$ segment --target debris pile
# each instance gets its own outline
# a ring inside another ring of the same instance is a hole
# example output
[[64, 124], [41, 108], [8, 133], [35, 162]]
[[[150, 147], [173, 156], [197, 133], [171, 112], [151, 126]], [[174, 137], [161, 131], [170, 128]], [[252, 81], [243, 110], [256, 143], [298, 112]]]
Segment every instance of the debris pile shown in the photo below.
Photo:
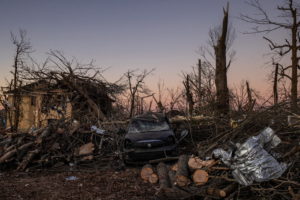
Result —
[[[233, 127], [228, 126], [220, 127], [222, 122], [217, 123], [219, 132], [214, 132], [205, 140], [201, 141], [197, 141], [197, 156], [193, 156], [181, 155], [176, 164], [172, 165], [161, 163], [156, 167], [152, 166], [152, 171], [148, 174], [157, 174], [159, 185], [156, 195], [161, 199], [193, 199], [197, 197], [208, 199], [255, 199], [259, 198], [268, 199], [291, 199], [295, 200], [300, 199], [300, 143], [299, 118], [290, 124], [290, 113], [286, 103], [273, 107], [265, 108], [258, 112], [254, 112], [242, 119]], [[152, 183], [149, 177], [143, 180]]]
[[73, 170], [80, 165], [92, 168], [98, 168], [113, 162], [119, 155], [121, 136], [116, 133], [106, 132], [102, 132], [99, 135], [99, 129], [95, 130], [89, 128], [84, 125], [80, 126], [76, 120], [75, 122], [63, 123], [59, 122], [50, 124], [48, 127], [35, 130], [28, 133], [11, 133], [7, 132], [1, 135], [0, 136], [0, 164], [1, 170], [9, 170], [16, 169], [19, 171], [28, 171], [31, 169], [40, 169], [52, 167], [53, 168], [65, 166], [69, 166]]
[[[224, 197], [229, 196], [234, 189], [236, 189], [237, 185], [233, 180], [230, 182], [229, 186], [222, 188], [214, 187], [214, 183], [221, 177], [215, 175], [216, 173], [230, 170], [229, 168], [221, 166], [219, 161], [211, 159], [212, 160], [202, 160], [198, 157], [195, 156], [181, 155], [178, 160], [178, 162], [172, 165], [167, 165], [161, 161], [157, 166], [155, 171], [152, 165], [148, 164], [143, 167], [140, 174], [142, 179], [146, 182], [154, 184], [158, 181], [160, 186], [155, 195], [160, 199], [188, 199], [197, 196], [210, 196], [216, 198], [220, 198]], [[158, 180], [154, 181], [152, 177], [158, 177]]]

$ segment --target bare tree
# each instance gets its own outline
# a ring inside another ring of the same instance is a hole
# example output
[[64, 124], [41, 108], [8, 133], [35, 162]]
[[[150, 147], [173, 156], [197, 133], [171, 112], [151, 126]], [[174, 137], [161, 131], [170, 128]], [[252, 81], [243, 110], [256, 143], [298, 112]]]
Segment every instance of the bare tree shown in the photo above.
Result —
[[221, 32], [211, 32], [211, 35], [210, 33], [212, 43], [214, 50], [216, 62], [215, 75], [216, 94], [217, 102], [217, 110], [219, 114], [228, 114], [230, 109], [229, 104], [229, 92], [227, 84], [227, 71], [231, 63], [231, 59], [227, 64], [227, 56], [226, 56], [228, 40], [228, 18], [229, 4], [227, 4], [227, 8], [223, 10], [224, 14]]
[[192, 89], [190, 81], [190, 77], [191, 76], [187, 75], [186, 74], [185, 79], [183, 82], [184, 88], [185, 86], [185, 91], [186, 99], [188, 106], [188, 110], [189, 116], [192, 116], [194, 108], [194, 103]]
[[175, 109], [180, 109], [181, 105], [181, 102], [183, 95], [182, 89], [181, 89], [177, 87], [176, 89], [167, 89], [168, 93], [169, 105], [169, 110], [171, 111]]
[[[13, 74], [12, 87], [13, 88], [9, 88], [13, 91], [13, 103], [12, 101], [13, 112], [12, 117], [9, 117], [10, 121], [11, 120], [10, 124], [11, 124], [13, 130], [18, 130], [19, 123], [20, 119], [20, 102], [21, 98], [20, 96], [20, 92], [18, 89], [22, 84], [19, 75], [21, 68], [25, 66], [26, 60], [27, 55], [32, 52], [32, 48], [30, 43], [28, 39], [26, 37], [26, 31], [24, 30], [19, 30], [19, 34], [18, 36], [14, 34], [11, 31], [11, 40], [13, 44], [15, 47], [15, 51], [13, 69], [14, 70], [10, 72]], [[10, 115], [10, 112], [7, 113]]]
[[136, 104], [136, 96], [138, 92], [147, 93], [145, 90], [144, 85], [145, 87], [144, 79], [155, 70], [153, 69], [149, 71], [145, 70], [144, 69], [141, 73], [137, 74], [136, 70], [128, 70], [125, 74], [126, 80], [127, 78], [128, 87], [130, 95], [130, 108], [129, 115], [130, 119], [133, 115]]
[[120, 87], [115, 84], [108, 83], [102, 76], [103, 69], [94, 66], [93, 61], [87, 64], [81, 64], [75, 59], [68, 59], [61, 51], [50, 51], [49, 56], [44, 63], [40, 64], [33, 62], [33, 67], [23, 67], [21, 76], [22, 80], [34, 82], [41, 81], [41, 80], [47, 83], [50, 91], [53, 84], [57, 85], [63, 89], [69, 90], [69, 94], [68, 98], [72, 99], [73, 111], [77, 118], [82, 118], [81, 112], [88, 110], [91, 115], [89, 119], [95, 119], [95, 122], [106, 120], [108, 113], [105, 113], [106, 107], [111, 105], [108, 101], [108, 94], [112, 96], [116, 93], [122, 92], [121, 85]]
[[[218, 114], [223, 115], [227, 115], [230, 109], [229, 102], [229, 92], [227, 84], [227, 72], [233, 60], [235, 55], [235, 51], [231, 50], [232, 45], [235, 38], [235, 32], [230, 23], [228, 18], [229, 18], [228, 14], [229, 10], [229, 4], [227, 4], [227, 8], [223, 8], [224, 17], [223, 15], [223, 20], [221, 25], [214, 28], [210, 29], [209, 34], [209, 47], [204, 46], [200, 48], [200, 53], [205, 63], [213, 69], [214, 75], [214, 85], [216, 92], [216, 97], [215, 106]], [[207, 53], [209, 56], [211, 57], [207, 57]]]
[[278, 75], [279, 65], [277, 62], [275, 65], [274, 77], [273, 84], [273, 94], [274, 104], [275, 106], [278, 102]]
[[211, 63], [206, 61], [203, 62], [199, 59], [196, 67], [192, 67], [192, 72], [188, 73], [183, 73], [183, 79], [186, 80], [186, 76], [189, 75], [190, 86], [191, 88], [190, 90], [195, 98], [194, 102], [195, 106], [194, 111], [196, 114], [202, 113], [200, 114], [208, 113], [212, 113], [213, 109], [215, 106], [215, 96], [216, 96], [214, 80], [215, 78], [215, 70]]
[[237, 88], [237, 86], [233, 87], [234, 88], [230, 90], [231, 95], [231, 101], [230, 99], [231, 105], [231, 107], [233, 111], [236, 111], [243, 114], [249, 112], [254, 111], [252, 110], [257, 106], [258, 106], [257, 100], [258, 102], [262, 102], [264, 101], [259, 94], [259, 93], [252, 88], [251, 88], [249, 83], [247, 80], [241, 82]]
[[157, 108], [158, 112], [162, 112], [161, 113], [165, 111], [165, 100], [166, 100], [164, 95], [163, 95], [165, 90], [165, 86], [163, 81], [161, 80], [160, 79], [157, 85], [158, 87], [158, 94], [158, 98], [155, 97], [155, 94], [153, 94], [153, 98], [157, 105]]
[[283, 4], [276, 7], [279, 12], [277, 18], [273, 19], [261, 5], [259, 0], [248, 1], [249, 5], [260, 13], [255, 17], [251, 17], [247, 15], [241, 15], [241, 19], [247, 22], [255, 25], [251, 33], [263, 33], [267, 34], [276, 30], [287, 30], [290, 34], [290, 38], [284, 38], [284, 42], [280, 44], [265, 36], [263, 38], [268, 42], [270, 49], [274, 52], [281, 58], [291, 53], [291, 65], [287, 66], [277, 66], [280, 71], [279, 74], [287, 78], [291, 81], [291, 87], [290, 91], [291, 95], [291, 110], [295, 112], [298, 110], [297, 100], [298, 94], [298, 80], [299, 58], [298, 54], [300, 47], [300, 21], [298, 18], [300, 14], [299, 9], [299, 3], [293, 0], [283, 0]]
[[253, 93], [252, 89], [251, 89], [248, 81], [246, 81], [247, 96], [248, 98], [247, 111], [252, 111], [255, 105], [256, 101], [253, 97], [252, 94]]

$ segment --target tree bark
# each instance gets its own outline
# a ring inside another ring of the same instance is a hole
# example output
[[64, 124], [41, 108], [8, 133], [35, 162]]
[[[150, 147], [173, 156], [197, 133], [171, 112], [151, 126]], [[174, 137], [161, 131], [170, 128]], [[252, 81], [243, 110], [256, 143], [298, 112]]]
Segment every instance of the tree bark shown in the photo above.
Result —
[[160, 189], [169, 188], [171, 187], [171, 184], [169, 179], [167, 166], [162, 162], [160, 162], [157, 166], [157, 171], [159, 179], [160, 187]]
[[277, 62], [276, 65], [274, 75], [273, 88], [273, 92], [274, 104], [275, 106], [278, 102], [278, 71], [279, 65]]
[[176, 172], [176, 180], [175, 184], [180, 187], [182, 187], [186, 186], [190, 183], [188, 167], [188, 156], [186, 155], [182, 155], [179, 157], [178, 164], [178, 168]]
[[219, 38], [218, 39], [217, 44], [214, 48], [216, 60], [215, 81], [216, 88], [217, 104], [217, 110], [219, 114], [221, 114], [225, 115], [229, 113], [229, 92], [227, 84], [227, 74], [226, 47], [226, 41], [228, 29], [228, 4], [226, 11], [224, 8], [224, 14], [222, 28], [222, 32]]
[[186, 81], [185, 79], [184, 84], [186, 92], [186, 98], [188, 105], [188, 110], [189, 116], [192, 116], [193, 112], [194, 103], [192, 91], [191, 92], [190, 78], [188, 74], [186, 77]]
[[291, 10], [293, 19], [292, 34], [292, 57], [291, 56], [292, 62], [292, 71], [291, 90], [291, 110], [294, 112], [299, 112], [298, 110], [297, 99], [297, 95], [298, 77], [298, 63], [299, 59], [297, 56], [298, 49], [297, 44], [297, 36], [298, 28], [297, 15], [296, 8], [292, 9]]

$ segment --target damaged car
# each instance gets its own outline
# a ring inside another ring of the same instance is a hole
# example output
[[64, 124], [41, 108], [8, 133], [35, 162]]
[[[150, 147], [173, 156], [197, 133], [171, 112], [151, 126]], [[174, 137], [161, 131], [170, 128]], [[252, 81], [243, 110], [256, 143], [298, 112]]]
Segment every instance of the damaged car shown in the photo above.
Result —
[[160, 113], [154, 113], [153, 112], [139, 115], [131, 119], [125, 137], [123, 149], [125, 154], [125, 160], [139, 161], [156, 159], [159, 158], [176, 156], [178, 151], [177, 146], [178, 142], [187, 135], [187, 131], [183, 131], [181, 135], [182, 136], [180, 140], [176, 139], [174, 132], [171, 128], [170, 123], [168, 119], [164, 114]]

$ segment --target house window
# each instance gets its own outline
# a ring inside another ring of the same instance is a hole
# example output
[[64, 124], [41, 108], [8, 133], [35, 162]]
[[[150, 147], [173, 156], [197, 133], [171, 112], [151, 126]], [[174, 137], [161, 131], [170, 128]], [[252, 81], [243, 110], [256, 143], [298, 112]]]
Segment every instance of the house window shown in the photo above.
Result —
[[31, 96], [31, 106], [36, 106], [36, 96]]

